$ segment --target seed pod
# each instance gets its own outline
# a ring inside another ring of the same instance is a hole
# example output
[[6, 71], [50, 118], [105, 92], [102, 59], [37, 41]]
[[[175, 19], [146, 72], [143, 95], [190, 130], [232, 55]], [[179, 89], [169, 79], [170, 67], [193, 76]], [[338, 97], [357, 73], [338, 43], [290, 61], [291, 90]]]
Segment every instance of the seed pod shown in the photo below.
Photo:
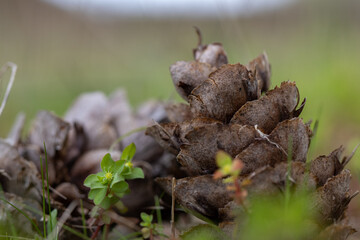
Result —
[[45, 143], [48, 155], [51, 158], [53, 158], [57, 152], [62, 150], [65, 144], [70, 127], [70, 124], [64, 121], [58, 117], [51, 113], [47, 111], [40, 111], [37, 115], [32, 127], [29, 137], [30, 142], [35, 145], [39, 146], [44, 151], [44, 143]]
[[52, 185], [56, 182], [58, 173], [55, 168], [54, 159], [48, 157], [48, 164], [47, 162], [48, 168], [46, 168], [45, 155], [45, 154], [41, 148], [42, 147], [33, 144], [29, 144], [24, 147], [24, 148], [22, 152], [22, 157], [31, 162], [34, 163], [37, 169], [38, 173], [41, 173], [41, 166], [40, 162], [42, 161], [42, 163], [43, 171], [48, 173], [48, 181], [50, 185]]
[[83, 153], [86, 143], [86, 138], [85, 133], [83, 127], [79, 124], [75, 122], [75, 123], [70, 126], [70, 128], [65, 146], [61, 152], [61, 158], [65, 160], [63, 161], [67, 164], [71, 163], [76, 159]]
[[280, 186], [276, 185], [273, 181], [274, 177], [275, 179], [274, 172], [275, 172], [274, 168], [268, 165], [258, 169], [254, 172], [249, 175], [246, 179], [249, 180], [250, 183], [246, 188], [249, 194], [249, 196], [254, 195], [272, 195], [280, 193]]
[[156, 124], [152, 126], [147, 128], [145, 134], [152, 136], [164, 149], [176, 155], [180, 152], [180, 145], [187, 141], [185, 138], [186, 134], [195, 128], [198, 127], [220, 123], [220, 122], [214, 119], [206, 118], [196, 118], [192, 120], [179, 123], [172, 123]]
[[312, 191], [316, 189], [317, 180], [315, 176], [311, 173], [307, 174], [306, 166], [304, 162], [295, 161], [291, 162], [291, 165], [289, 169], [288, 163], [284, 162], [277, 164], [274, 168], [274, 173], [271, 179], [272, 182], [279, 187], [285, 192], [285, 183], [287, 179], [296, 189], [300, 188], [301, 189], [306, 188], [306, 190]]
[[206, 45], [202, 45], [202, 37], [201, 32], [199, 28], [195, 27], [196, 32], [198, 36], [198, 44], [197, 48], [193, 49], [193, 51], [194, 59], [199, 62], [207, 63], [214, 67], [218, 68], [225, 64], [229, 63], [228, 62], [227, 56], [225, 52], [221, 43], [214, 43]]
[[99, 92], [85, 93], [78, 97], [71, 107], [70, 107], [65, 115], [64, 119], [69, 122], [73, 123], [77, 122], [78, 124], [83, 126], [84, 132], [86, 136], [87, 143], [85, 149], [87, 150], [94, 149], [109, 148], [112, 143], [118, 138], [115, 128], [112, 123], [113, 120], [111, 114], [108, 110], [108, 99], [103, 93]]
[[202, 45], [198, 46], [197, 48], [193, 50], [195, 61], [203, 63], [207, 63], [213, 67], [219, 68], [223, 65], [227, 64], [228, 62], [227, 56], [221, 43], [212, 43], [214, 44], [209, 44], [204, 46]]
[[203, 62], [197, 62], [192, 61], [192, 62], [179, 61], [170, 66], [170, 71], [174, 86], [176, 90], [179, 94], [184, 100], [188, 101], [188, 96], [192, 91], [192, 90], [198, 86], [207, 79], [210, 73], [216, 70], [216, 68], [207, 63]]
[[356, 231], [353, 227], [346, 225], [335, 223], [333, 223], [333, 224], [324, 229], [315, 239], [316, 240], [345, 240], [351, 235], [355, 233]]
[[264, 52], [256, 58], [250, 62], [249, 62], [247, 66], [249, 70], [255, 73], [255, 77], [258, 82], [259, 88], [262, 92], [267, 92], [270, 86], [271, 69], [270, 64], [268, 60], [267, 54]]
[[301, 111], [296, 111], [295, 109], [298, 104], [299, 100], [299, 93], [295, 83], [287, 82], [283, 82], [280, 87], [276, 87], [276, 88], [270, 91], [264, 96], [257, 100], [248, 102], [243, 105], [234, 115], [231, 120], [231, 123], [235, 123], [243, 125], [258, 125], [261, 131], [268, 134], [274, 129], [277, 124], [283, 120], [288, 119], [292, 117], [297, 117]]
[[170, 103], [165, 106], [165, 108], [167, 116], [171, 123], [172, 122], [176, 122], [181, 123], [179, 122], [189, 121], [193, 119], [193, 115], [192, 113], [189, 105], [182, 103]]
[[0, 178], [1, 186], [5, 192], [13, 193], [23, 197], [25, 199], [34, 200], [41, 204], [42, 199], [41, 188], [41, 181], [39, 178], [38, 172], [34, 163], [26, 160], [20, 156], [17, 149], [6, 142], [0, 138]]
[[224, 122], [228, 122], [236, 111], [245, 103], [248, 101], [256, 99], [260, 96], [260, 92], [258, 88], [257, 82], [251, 72], [244, 66], [240, 64], [227, 64], [210, 74], [209, 78], [193, 90], [189, 96], [189, 101], [192, 112], [197, 116], [214, 118]]
[[340, 148], [335, 149], [332, 153], [327, 156], [322, 155], [318, 157], [311, 162], [310, 171], [313, 174], [317, 177], [318, 181], [318, 186], [323, 186], [328, 179], [338, 174], [343, 170], [345, 166], [351, 159], [356, 150], [356, 147], [353, 152], [350, 156], [342, 158], [341, 160], [341, 156], [344, 150], [343, 146], [338, 147]]
[[217, 168], [215, 160], [215, 156], [218, 150], [222, 150], [228, 153], [233, 157], [244, 149], [255, 140], [257, 133], [253, 127], [249, 126], [243, 126], [235, 124], [231, 125], [225, 125], [221, 123], [216, 123], [218, 124], [205, 125], [195, 128], [187, 133], [185, 136], [186, 141], [180, 146], [180, 152], [177, 157], [177, 159], [182, 166], [192, 175], [207, 174], [214, 172]]
[[[303, 120], [300, 118], [294, 118], [289, 120], [286, 120], [278, 124], [276, 128], [272, 131], [269, 137], [270, 141], [275, 142], [288, 154], [291, 150], [292, 160], [297, 161], [305, 162], [308, 150], [310, 143], [310, 137], [312, 136], [312, 132], [308, 125], [303, 123]], [[292, 144], [291, 149], [289, 149], [289, 145], [290, 141]]]
[[[216, 180], [215, 181], [211, 175], [203, 175], [196, 177], [189, 177], [176, 180], [175, 193], [175, 198], [178, 203], [183, 206], [190, 210], [197, 212], [205, 216], [213, 218], [218, 218], [218, 209], [224, 207], [231, 199], [229, 193], [226, 189], [226, 186], [223, 184], [221, 179]], [[155, 180], [167, 193], [171, 195], [171, 188], [172, 184], [171, 182], [171, 178], [158, 178]]]
[[286, 161], [287, 160], [289, 141], [292, 141], [292, 160], [305, 162], [310, 140], [311, 132], [308, 126], [304, 124], [300, 118], [296, 118], [289, 120], [285, 120], [278, 125], [269, 136], [266, 135], [260, 132], [262, 139], [251, 144], [244, 150], [235, 157], [244, 163], [244, 167], [241, 174], [248, 174], [260, 167], [268, 165], [273, 166], [277, 163]]
[[248, 174], [254, 171], [258, 168], [268, 165], [273, 166], [277, 163], [284, 161], [286, 161], [286, 155], [284, 151], [276, 145], [265, 140], [260, 141], [256, 141], [248, 146], [248, 147], [236, 156], [235, 159], [239, 159], [244, 163], [244, 167], [241, 172], [242, 176]]
[[344, 212], [347, 206], [350, 201], [354, 196], [350, 196], [349, 191], [349, 187], [351, 175], [349, 170], [345, 169], [339, 174], [331, 178], [326, 182], [324, 186], [318, 188], [317, 192], [317, 196], [316, 207], [321, 217], [320, 219], [323, 223], [328, 224], [333, 222], [343, 217]]
[[305, 164], [301, 162], [291, 162], [290, 169], [286, 162], [274, 165], [276, 167], [265, 166], [258, 169], [247, 177], [244, 181], [249, 181], [250, 183], [246, 188], [250, 195], [271, 195], [280, 193], [285, 190], [285, 183], [287, 179], [290, 180], [291, 184], [297, 188], [295, 189], [304, 187], [308, 190], [315, 190], [316, 186], [316, 178], [312, 174], [306, 175], [304, 174], [306, 170], [305, 168]]

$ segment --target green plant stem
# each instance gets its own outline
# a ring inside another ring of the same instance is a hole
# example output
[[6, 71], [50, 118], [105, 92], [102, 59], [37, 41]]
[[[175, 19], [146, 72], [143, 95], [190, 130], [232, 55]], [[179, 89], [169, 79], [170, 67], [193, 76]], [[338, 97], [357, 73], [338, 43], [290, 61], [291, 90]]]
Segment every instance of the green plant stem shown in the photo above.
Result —
[[72, 228], [65, 225], [63, 225], [62, 228], [71, 233], [85, 240], [90, 240], [90, 238], [83, 234], [73, 229]]
[[285, 180], [285, 210], [287, 209], [290, 202], [290, 187], [291, 169], [292, 156], [293, 152], [292, 147], [293, 143], [291, 135], [289, 138], [288, 146], [288, 150], [287, 159], [288, 167]]
[[42, 182], [42, 190], [43, 194], [42, 198], [43, 202], [43, 225], [44, 231], [43, 235], [45, 239], [46, 237], [46, 221], [45, 204], [45, 194], [44, 177], [44, 173], [42, 157], [40, 157], [41, 176]]
[[162, 225], [162, 220], [160, 208], [159, 198], [156, 194], [155, 198], [154, 196], [155, 200], [156, 211], [157, 219], [157, 223], [160, 225]]
[[109, 228], [109, 224], [105, 224], [103, 228], [102, 239], [102, 240], [106, 240], [108, 237]]
[[83, 228], [84, 226], [83, 231], [83, 233], [86, 237], [87, 235], [87, 227], [85, 217], [83, 205], [83, 202], [81, 198], [80, 201], [81, 213]]
[[110, 146], [109, 151], [110, 152], [112, 152], [115, 146], [120, 143], [123, 139], [137, 132], [139, 132], [145, 130], [146, 130], [147, 127], [145, 126], [141, 127], [140, 127], [132, 130], [124, 134], [114, 141], [114, 143]]
[[26, 240], [34, 240], [34, 238], [19, 237], [17, 236], [1, 235], [0, 234], [0, 239], [6, 238], [4, 239], [9, 239], [13, 240], [11, 239]]
[[92, 240], [96, 239], [97, 236], [101, 228], [101, 225], [98, 225], [94, 233], [92, 234], [91, 238]]
[[[49, 184], [48, 167], [48, 163], [47, 152], [45, 142], [43, 143], [44, 147], [45, 159], [46, 175], [47, 194], [48, 205], [48, 209], [50, 215], [51, 213], [51, 206], [50, 201]], [[49, 220], [50, 222], [50, 226], [54, 226], [52, 224], [52, 219], [51, 216]], [[53, 230], [52, 228], [51, 231]], [[56, 229], [56, 226], [55, 227]]]

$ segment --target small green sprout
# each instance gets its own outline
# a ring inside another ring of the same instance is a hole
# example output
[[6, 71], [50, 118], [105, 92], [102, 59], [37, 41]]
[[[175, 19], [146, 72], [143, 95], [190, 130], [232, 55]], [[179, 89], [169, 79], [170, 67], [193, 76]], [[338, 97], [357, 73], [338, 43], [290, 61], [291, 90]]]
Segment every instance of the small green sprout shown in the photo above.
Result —
[[153, 219], [153, 215], [149, 215], [143, 212], [140, 214], [142, 221], [140, 224], [140, 226], [144, 227], [141, 229], [141, 233], [142, 233], [144, 239], [153, 239], [154, 236], [167, 236], [163, 234], [161, 234], [161, 226], [157, 224], [153, 223], [152, 224]]
[[131, 161], [135, 153], [136, 149], [135, 145], [132, 143], [124, 149], [120, 160], [114, 161], [109, 153], [104, 156], [101, 162], [101, 167], [102, 171], [96, 174], [92, 174], [87, 177], [84, 182], [84, 185], [90, 188], [90, 191], [88, 195], [89, 199], [93, 200], [95, 204], [106, 210], [119, 201], [119, 198], [130, 192], [129, 187], [126, 181], [129, 179], [144, 178], [144, 174], [141, 168], [133, 167], [133, 163]]
[[240, 182], [239, 175], [244, 166], [243, 162], [241, 160], [237, 159], [232, 160], [231, 156], [223, 151], [219, 151], [216, 155], [216, 162], [219, 168], [214, 174], [213, 177], [215, 179], [224, 178], [223, 181], [227, 186], [228, 190], [234, 193], [233, 197], [236, 202], [244, 206], [244, 201], [247, 195], [247, 191], [243, 188], [250, 182], [246, 181], [247, 180]]
[[243, 167], [243, 163], [238, 159], [232, 160], [232, 157], [228, 154], [223, 151], [219, 151], [216, 155], [216, 162], [219, 168], [214, 174], [214, 178], [216, 179], [224, 177], [228, 178], [224, 179], [224, 183], [229, 183], [234, 181], [239, 175]]

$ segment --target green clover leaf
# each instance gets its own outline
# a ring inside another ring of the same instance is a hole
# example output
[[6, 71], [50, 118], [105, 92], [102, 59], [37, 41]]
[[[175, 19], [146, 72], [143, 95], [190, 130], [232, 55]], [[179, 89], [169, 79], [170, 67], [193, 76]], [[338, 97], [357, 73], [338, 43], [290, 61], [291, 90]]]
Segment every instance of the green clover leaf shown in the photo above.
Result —
[[130, 174], [125, 176], [126, 179], [131, 179], [142, 178], [143, 180], [144, 176], [144, 173], [142, 169], [137, 167], [135, 168], [133, 168], [130, 173]]
[[103, 158], [101, 162], [101, 169], [105, 172], [109, 172], [111, 168], [112, 168], [115, 163], [116, 162], [112, 159], [110, 154], [108, 152]]
[[124, 193], [128, 190], [129, 186], [127, 182], [123, 181], [121, 181], [115, 184], [111, 187], [112, 192], [116, 193], [114, 194], [119, 194]]
[[95, 174], [91, 174], [85, 179], [84, 184], [85, 186], [91, 188], [92, 185], [97, 182], [98, 178], [97, 180], [97, 175]]
[[227, 167], [225, 166], [230, 165], [231, 167], [232, 161], [232, 157], [228, 154], [223, 151], [219, 151], [216, 155], [216, 162], [219, 167], [222, 168]]
[[107, 192], [107, 188], [102, 188], [100, 189], [96, 189], [94, 190], [98, 190], [96, 195], [95, 196], [93, 200], [96, 205], [98, 205], [103, 201], [105, 197]]
[[126, 160], [128, 161], [132, 159], [135, 154], [136, 150], [136, 147], [134, 143], [132, 143], [126, 147], [123, 151], [122, 153], [121, 160]]

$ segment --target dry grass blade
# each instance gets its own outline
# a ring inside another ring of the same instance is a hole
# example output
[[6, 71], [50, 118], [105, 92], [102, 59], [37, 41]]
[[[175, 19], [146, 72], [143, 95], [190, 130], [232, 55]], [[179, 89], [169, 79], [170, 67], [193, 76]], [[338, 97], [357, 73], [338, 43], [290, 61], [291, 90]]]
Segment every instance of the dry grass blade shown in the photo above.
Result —
[[360, 145], [359, 143], [357, 146], [356, 144], [356, 146], [350, 155], [346, 157], [343, 158], [345, 159], [343, 159], [341, 164], [342, 166], [346, 166], [352, 158], [354, 155], [356, 151]]
[[0, 70], [0, 79], [4, 74], [9, 67], [11, 69], [11, 73], [9, 82], [6, 89], [3, 100], [0, 107], [0, 117], [5, 107], [8, 97], [13, 85], [15, 79], [15, 75], [17, 70], [17, 65], [11, 62], [7, 62], [5, 65], [4, 64]]
[[71, 215], [71, 214], [75, 208], [78, 204], [79, 203], [75, 200], [70, 203], [70, 204], [66, 209], [59, 220], [57, 226], [49, 235], [47, 239], [51, 240], [54, 239], [58, 231], [59, 233], [64, 224]]

